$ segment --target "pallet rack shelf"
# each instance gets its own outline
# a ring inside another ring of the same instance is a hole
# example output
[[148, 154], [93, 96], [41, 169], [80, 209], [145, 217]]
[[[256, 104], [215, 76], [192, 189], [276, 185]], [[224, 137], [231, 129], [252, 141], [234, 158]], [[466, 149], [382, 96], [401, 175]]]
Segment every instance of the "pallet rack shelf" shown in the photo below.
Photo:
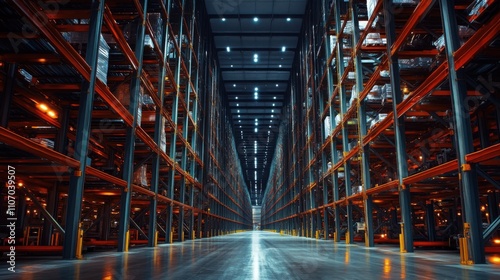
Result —
[[[0, 58], [2, 98], [2, 112], [0, 132], [1, 151], [0, 161], [4, 165], [19, 165], [18, 179], [21, 184], [19, 198], [29, 194], [36, 200], [20, 201], [30, 211], [37, 210], [38, 205], [46, 205], [45, 218], [37, 217], [43, 223], [40, 245], [61, 245], [64, 258], [75, 258], [79, 229], [84, 228], [84, 245], [97, 246], [103, 242], [117, 247], [120, 252], [128, 249], [127, 235], [134, 229], [136, 241], [154, 247], [159, 240], [170, 242], [223, 234], [252, 227], [250, 199], [242, 175], [236, 150], [220, 152], [235, 144], [224, 110], [225, 101], [219, 90], [219, 70], [214, 61], [216, 51], [212, 42], [210, 28], [202, 23], [208, 20], [204, 2], [190, 0], [140, 1], [111, 1], [76, 1], [53, 2], [9, 1], [0, 9], [3, 17], [11, 20], [1, 41], [2, 51]], [[20, 213], [19, 231], [26, 224], [36, 222], [33, 217]], [[54, 233], [62, 236], [58, 244], [52, 242]]]
[[[498, 56], [492, 53], [498, 49], [498, 19], [497, 1], [320, 1], [310, 4], [306, 16], [300, 55], [294, 69], [298, 77], [293, 79], [290, 104], [295, 110], [287, 116], [298, 126], [286, 127], [288, 138], [279, 144], [291, 147], [288, 158], [275, 157], [273, 164], [278, 165], [291, 161], [294, 165], [273, 175], [274, 181], [269, 183], [263, 213], [264, 226], [310, 237], [321, 234], [325, 238], [332, 237], [338, 242], [342, 237], [348, 244], [363, 238], [368, 246], [373, 246], [381, 234], [394, 238], [402, 234], [401, 250], [413, 251], [414, 240], [436, 241], [463, 234], [463, 223], [475, 224], [474, 230], [466, 232], [471, 241], [471, 260], [476, 263], [484, 262], [484, 243], [480, 226], [483, 222], [490, 226], [485, 232], [492, 232], [497, 220], [498, 176], [494, 176], [499, 124], [496, 111], [498, 90], [473, 81], [483, 75], [495, 75]], [[466, 84], [447, 79], [456, 73], [466, 78]], [[463, 114], [456, 106], [465, 102], [474, 103]], [[453, 227], [454, 231], [439, 235], [435, 227]], [[439, 45], [441, 34], [448, 44]], [[460, 134], [460, 126], [471, 132]], [[472, 7], [483, 5], [477, 12]], [[403, 233], [397, 222], [404, 224]], [[462, 100], [456, 98], [461, 93]]]

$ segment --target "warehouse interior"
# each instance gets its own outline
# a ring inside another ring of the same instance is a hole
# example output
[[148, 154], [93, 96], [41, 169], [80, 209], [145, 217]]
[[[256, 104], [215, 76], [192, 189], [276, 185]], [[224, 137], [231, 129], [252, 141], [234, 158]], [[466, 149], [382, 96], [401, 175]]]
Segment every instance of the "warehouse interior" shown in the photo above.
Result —
[[[491, 263], [489, 256], [500, 258], [500, 24], [499, 0], [340, 0], [336, 1], [286, 0], [92, 0], [0, 0], [0, 177], [5, 186], [1, 191], [1, 252], [8, 253], [12, 244], [7, 242], [14, 236], [17, 254], [57, 255], [65, 259], [82, 258], [87, 252], [119, 251], [221, 237], [260, 229], [280, 235], [370, 247], [387, 246], [403, 254], [435, 249], [453, 253], [461, 265]], [[6, 227], [14, 217], [16, 222], [13, 232]]]

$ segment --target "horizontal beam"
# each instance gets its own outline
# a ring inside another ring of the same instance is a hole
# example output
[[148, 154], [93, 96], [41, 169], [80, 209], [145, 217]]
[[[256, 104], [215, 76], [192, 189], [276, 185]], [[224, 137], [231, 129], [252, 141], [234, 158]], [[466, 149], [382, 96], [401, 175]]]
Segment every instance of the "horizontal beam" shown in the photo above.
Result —
[[466, 156], [466, 158], [467, 162], [472, 163], [479, 163], [483, 161], [489, 160], [494, 158], [500, 156], [500, 144], [496, 144], [489, 147], [476, 152], [470, 154]]
[[61, 57], [55, 54], [33, 53], [25, 53], [21, 54], [17, 53], [11, 53], [5, 54], [0, 54], [0, 61], [8, 63], [37, 64], [60, 64], [62, 61]]
[[404, 179], [403, 184], [407, 185], [420, 182], [427, 179], [430, 179], [436, 176], [445, 174], [454, 171], [458, 170], [458, 160], [454, 160], [429, 169], [419, 173], [410, 176]]

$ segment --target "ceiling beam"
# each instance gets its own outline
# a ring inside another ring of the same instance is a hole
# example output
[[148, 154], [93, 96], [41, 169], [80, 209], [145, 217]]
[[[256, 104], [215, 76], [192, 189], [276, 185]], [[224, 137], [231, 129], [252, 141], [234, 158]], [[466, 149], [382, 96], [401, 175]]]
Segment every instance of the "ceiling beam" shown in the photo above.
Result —
[[214, 32], [212, 37], [267, 37], [299, 37], [300, 33], [292, 32], [283, 33], [281, 32], [260, 32], [262, 33], [254, 32], [243, 32], [245, 33], [237, 32]]
[[225, 67], [220, 69], [222, 70], [221, 71], [233, 72], [242, 71], [249, 72], [247, 71], [252, 71], [275, 72], [290, 72], [291, 70], [291, 68], [285, 67], [280, 68], [272, 67], [274, 68], [268, 67], [264, 67], [258, 68], [252, 67], [244, 68], [246, 67], [241, 68], [237, 67], [239, 68], [232, 67], [234, 68], [228, 67], [230, 68]]
[[[264, 104], [252, 105], [247, 103], [244, 107], [242, 104], [244, 103], [240, 103], [239, 102], [240, 106], [238, 106], [234, 104], [230, 104], [230, 108], [231, 110], [240, 108], [249, 109], [268, 109], [279, 108], [283, 107], [283, 106], [282, 102], [275, 102], [276, 106], [272, 106], [273, 103], [268, 104]], [[262, 103], [261, 101], [260, 103]]]
[[[265, 51], [274, 52], [282, 52], [282, 47], [268, 48], [262, 48], [242, 47], [231, 47], [230, 50], [232, 52], [242, 52], [246, 51], [250, 52], [267, 52]], [[291, 52], [295, 53], [296, 49], [297, 48], [286, 48], [286, 51], [284, 52]], [[222, 48], [217, 48], [216, 50], [219, 52], [227, 52], [227, 51], [226, 47]]]
[[[257, 16], [260, 19], [286, 19], [290, 18], [293, 22], [294, 18], [296, 20], [302, 20], [302, 19], [304, 15], [300, 14], [263, 14]], [[210, 19], [223, 19], [221, 18], [230, 19], [252, 19], [256, 17], [256, 16], [257, 15], [250, 14], [244, 15], [246, 14], [225, 14], [221, 16], [217, 14], [213, 14], [209, 15]]]
[[260, 79], [258, 80], [250, 79], [244, 80], [240, 80], [232, 79], [234, 80], [229, 79], [225, 79], [224, 82], [226, 84], [242, 83], [249, 84], [249, 83], [254, 84], [257, 86], [259, 86], [258, 82], [259, 83], [268, 83], [272, 84], [281, 83], [287, 83], [288, 85], [289, 79], [273, 80]]

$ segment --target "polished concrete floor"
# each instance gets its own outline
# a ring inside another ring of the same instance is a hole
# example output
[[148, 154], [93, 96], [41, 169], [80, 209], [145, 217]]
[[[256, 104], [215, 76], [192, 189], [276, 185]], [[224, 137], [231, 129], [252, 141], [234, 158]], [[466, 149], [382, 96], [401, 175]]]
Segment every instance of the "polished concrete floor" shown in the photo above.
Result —
[[494, 279], [500, 279], [500, 256], [488, 256], [488, 264], [469, 266], [459, 265], [459, 254], [455, 251], [419, 251], [407, 254], [400, 254], [398, 248], [393, 246], [379, 246], [375, 248], [367, 248], [362, 245], [335, 244], [331, 241], [319, 240], [300, 237], [283, 236], [273, 233], [256, 231], [160, 246], [156, 248], [133, 248], [129, 253], [102, 252], [86, 254], [83, 260], [62, 260], [58, 257], [19, 257], [16, 261], [16, 273], [9, 272], [3, 255], [0, 275], [0, 279], [41, 279], [45, 280], [66, 279], [123, 279], [127, 280], [166, 279], [181, 279], [185, 280], [200, 279], [206, 280], [215, 279], [251, 279], [255, 280], [272, 279]]

